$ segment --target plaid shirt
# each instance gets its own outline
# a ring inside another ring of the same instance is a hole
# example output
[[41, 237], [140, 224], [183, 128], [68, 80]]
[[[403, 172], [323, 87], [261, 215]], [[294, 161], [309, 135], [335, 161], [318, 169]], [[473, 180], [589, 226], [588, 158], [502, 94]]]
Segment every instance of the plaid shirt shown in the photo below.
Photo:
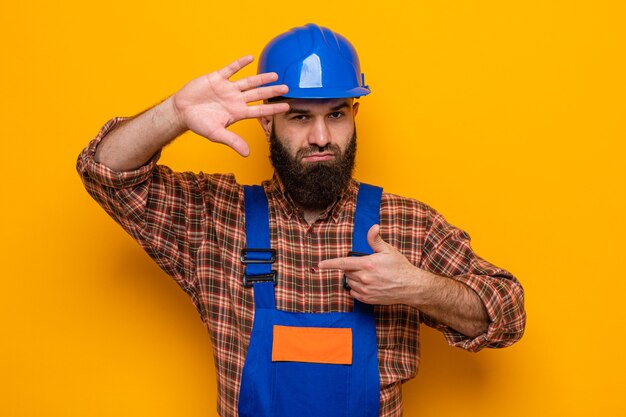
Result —
[[[242, 285], [243, 266], [239, 259], [240, 250], [245, 246], [243, 187], [237, 184], [233, 175], [178, 173], [157, 164], [158, 154], [147, 164], [134, 171], [115, 172], [94, 160], [96, 147], [105, 135], [125, 118], [117, 118], [109, 121], [79, 156], [77, 168], [89, 193], [189, 295], [209, 332], [214, 349], [219, 391], [218, 412], [225, 417], [237, 416], [239, 386], [253, 321], [254, 308], [252, 291]], [[499, 348], [511, 345], [522, 336], [525, 324], [522, 287], [510, 273], [494, 266], [479, 257], [471, 250], [469, 237], [465, 232], [450, 225], [436, 211], [420, 202], [390, 194], [383, 194], [380, 219], [381, 237], [405, 255], [413, 265], [440, 275], [450, 276], [474, 289], [485, 304], [491, 323], [486, 333], [474, 338], [469, 338], [427, 317], [416, 309], [405, 305], [376, 306], [376, 315], [381, 387], [381, 416], [398, 416], [402, 414], [401, 382], [415, 377], [419, 364], [419, 322], [441, 329], [449, 344], [471, 351], [487, 347]], [[346, 256], [351, 249], [352, 230], [358, 183], [353, 181], [343, 196], [323, 213], [317, 221], [309, 226], [284, 190], [276, 176], [263, 184], [269, 201], [271, 244], [277, 251], [277, 262], [273, 265], [278, 272], [279, 284], [276, 288], [277, 309], [296, 312], [351, 312], [352, 302], [348, 292], [343, 289], [341, 271], [317, 270], [317, 264], [324, 259]]]

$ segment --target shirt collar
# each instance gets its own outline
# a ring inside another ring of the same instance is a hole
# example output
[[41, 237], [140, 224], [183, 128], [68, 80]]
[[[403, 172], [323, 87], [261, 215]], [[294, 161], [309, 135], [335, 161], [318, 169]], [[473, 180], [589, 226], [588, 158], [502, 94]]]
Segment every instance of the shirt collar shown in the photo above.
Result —
[[[300, 212], [300, 210], [293, 201], [291, 197], [286, 191], [284, 185], [276, 173], [274, 173], [273, 178], [262, 183], [268, 196], [272, 196], [276, 202], [278, 211], [289, 220], [295, 214]], [[335, 223], [339, 221], [340, 215], [348, 205], [349, 201], [356, 205], [356, 198], [358, 191], [358, 181], [351, 179], [345, 191], [319, 215], [321, 220], [330, 216]]]

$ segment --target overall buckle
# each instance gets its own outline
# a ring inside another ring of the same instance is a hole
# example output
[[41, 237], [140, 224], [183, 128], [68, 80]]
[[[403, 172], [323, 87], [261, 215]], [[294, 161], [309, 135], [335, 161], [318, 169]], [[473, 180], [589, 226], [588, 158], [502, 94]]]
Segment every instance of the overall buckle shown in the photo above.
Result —
[[[275, 262], [276, 258], [276, 251], [273, 249], [249, 248], [243, 248], [240, 253], [240, 261], [244, 264], [260, 264], [269, 263], [271, 264]], [[266, 253], [270, 254], [269, 259], [250, 259], [248, 256], [249, 253]]]
[[[244, 265], [253, 264], [251, 265], [266, 264], [273, 264], [276, 260], [276, 252], [274, 249], [256, 248], [243, 248], [240, 253], [240, 260]], [[261, 282], [273, 282], [275, 287], [277, 284], [277, 271], [272, 269], [270, 273], [262, 274], [249, 274], [245, 270], [243, 276], [243, 285], [248, 288], [252, 287], [254, 283]], [[251, 257], [252, 254], [265, 254], [260, 259]]]
[[277, 284], [277, 270], [272, 270], [270, 274], [249, 275], [244, 272], [243, 279], [243, 283], [244, 287], [248, 288], [253, 287], [253, 283], [266, 282], [273, 282], [274, 286], [278, 285]]

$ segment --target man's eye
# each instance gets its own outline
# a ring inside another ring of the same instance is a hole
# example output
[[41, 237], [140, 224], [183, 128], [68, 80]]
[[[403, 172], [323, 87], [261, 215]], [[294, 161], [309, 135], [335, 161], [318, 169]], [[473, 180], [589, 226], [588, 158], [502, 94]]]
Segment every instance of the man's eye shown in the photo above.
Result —
[[338, 119], [342, 117], [343, 115], [343, 113], [338, 111], [337, 112], [333, 112], [329, 114], [329, 117], [333, 119]]
[[305, 115], [297, 115], [293, 117], [292, 120], [300, 121], [304, 121], [307, 120], [307, 116]]

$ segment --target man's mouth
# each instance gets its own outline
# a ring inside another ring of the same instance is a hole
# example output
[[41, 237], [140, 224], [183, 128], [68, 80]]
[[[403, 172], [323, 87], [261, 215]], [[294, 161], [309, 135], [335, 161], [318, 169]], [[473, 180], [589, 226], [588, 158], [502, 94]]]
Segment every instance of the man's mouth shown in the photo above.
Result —
[[308, 155], [302, 158], [303, 163], [304, 162], [318, 162], [331, 160], [335, 158], [334, 154], [329, 152], [326, 152], [322, 153], [317, 153]]

